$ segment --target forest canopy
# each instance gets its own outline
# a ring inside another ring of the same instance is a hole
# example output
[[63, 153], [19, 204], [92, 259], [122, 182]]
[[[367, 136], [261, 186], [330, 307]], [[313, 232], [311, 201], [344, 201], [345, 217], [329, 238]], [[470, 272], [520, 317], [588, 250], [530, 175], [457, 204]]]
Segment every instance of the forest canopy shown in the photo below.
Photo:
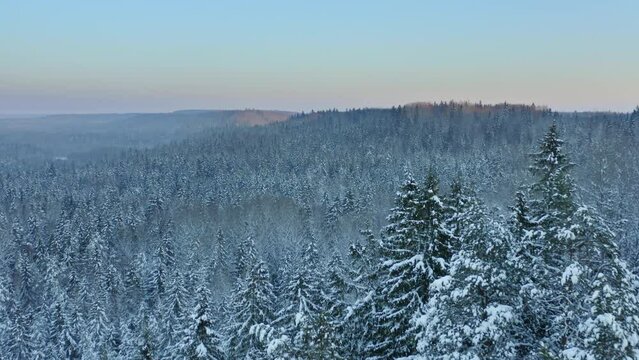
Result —
[[[198, 117], [197, 131], [185, 132], [171, 141], [150, 141], [152, 146], [136, 146], [121, 132], [122, 147], [75, 153], [61, 160], [58, 150], [39, 151], [35, 140], [4, 144], [0, 166], [0, 352], [11, 359], [172, 359], [176, 358], [229, 359], [635, 359], [639, 358], [638, 244], [639, 240], [639, 118], [633, 113], [559, 113], [544, 107], [505, 104], [491, 105], [452, 103], [412, 104], [388, 109], [336, 110], [296, 114], [268, 125], [201, 127], [209, 118]], [[77, 131], [66, 135], [79, 140], [91, 132]]]

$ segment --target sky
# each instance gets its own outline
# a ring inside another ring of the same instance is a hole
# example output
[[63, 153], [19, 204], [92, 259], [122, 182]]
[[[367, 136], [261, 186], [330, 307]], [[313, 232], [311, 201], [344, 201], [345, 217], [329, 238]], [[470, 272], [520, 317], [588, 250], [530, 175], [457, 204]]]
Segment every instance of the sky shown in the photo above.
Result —
[[162, 112], [183, 109], [236, 109], [251, 108], [302, 111], [332, 108], [385, 107], [419, 101], [467, 101], [533, 103], [564, 111], [578, 110], [631, 111], [639, 102], [639, 1], [555, 1], [457, 1], [397, 0], [393, 1], [323, 0], [220, 1], [212, 0], [0, 0], [0, 114], [131, 112]]

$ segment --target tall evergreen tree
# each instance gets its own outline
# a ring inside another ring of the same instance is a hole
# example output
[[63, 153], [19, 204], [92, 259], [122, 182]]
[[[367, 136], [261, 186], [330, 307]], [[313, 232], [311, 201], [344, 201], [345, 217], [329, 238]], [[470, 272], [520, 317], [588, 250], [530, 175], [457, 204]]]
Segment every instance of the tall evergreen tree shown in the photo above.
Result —
[[344, 358], [348, 355], [347, 346], [348, 337], [344, 336], [346, 331], [345, 320], [348, 303], [347, 298], [351, 289], [348, 280], [345, 266], [339, 254], [334, 254], [330, 261], [326, 264], [320, 287], [321, 291], [320, 313], [318, 317], [316, 328], [316, 341], [318, 350], [325, 358], [337, 359]]
[[235, 259], [235, 274], [236, 280], [240, 281], [243, 280], [256, 262], [257, 260], [257, 253], [253, 236], [248, 236], [239, 244], [236, 252]]
[[317, 249], [314, 243], [310, 242], [303, 251], [302, 260], [296, 272], [290, 280], [285, 289], [283, 307], [278, 311], [276, 323], [281, 328], [281, 333], [291, 338], [291, 347], [288, 356], [296, 358], [317, 358], [318, 354], [317, 343], [315, 342], [317, 317], [320, 311], [321, 294], [319, 288], [320, 277], [318, 272], [320, 263]]
[[33, 311], [28, 305], [15, 308], [15, 312], [12, 316], [13, 321], [9, 325], [9, 343], [7, 356], [8, 354], [10, 358], [17, 360], [23, 360], [32, 359], [37, 351], [33, 331]]
[[213, 276], [214, 284], [225, 289], [231, 285], [230, 279], [231, 273], [231, 267], [229, 263], [230, 258], [227, 240], [221, 228], [218, 228], [216, 235], [216, 251], [215, 262], [213, 270]]
[[566, 342], [559, 355], [563, 358], [572, 360], [582, 358], [639, 359], [639, 281], [635, 275], [629, 271], [625, 263], [620, 259], [617, 248], [614, 242], [615, 234], [607, 227], [607, 223], [592, 209], [582, 205], [573, 213], [571, 232], [566, 235], [576, 242], [575, 253], [572, 257], [572, 263], [565, 268], [561, 278], [561, 284], [574, 292], [578, 292], [579, 302], [567, 305], [574, 311], [568, 314], [578, 316], [578, 324], [576, 333], [566, 338]]
[[265, 263], [260, 260], [253, 267], [251, 271], [233, 294], [233, 301], [229, 318], [229, 325], [226, 332], [228, 340], [228, 355], [234, 358], [244, 358], [249, 354], [259, 354], [264, 355], [265, 348], [251, 333], [251, 327], [258, 325], [271, 325], [274, 319], [275, 295], [274, 295], [269, 273]]
[[75, 306], [70, 303], [69, 299], [65, 297], [63, 301], [66, 306], [62, 331], [61, 352], [65, 359], [82, 359], [82, 351], [80, 342], [81, 340], [81, 324], [83, 324], [83, 320], [82, 316]]
[[338, 196], [337, 196], [330, 205], [326, 211], [324, 218], [324, 223], [325, 235], [328, 242], [328, 249], [334, 249], [336, 244], [336, 240], [338, 236], [337, 232], [340, 213], [340, 200]]
[[418, 334], [420, 358], [427, 359], [516, 359], [515, 340], [511, 335], [515, 318], [513, 310], [518, 289], [509, 280], [510, 270], [505, 266], [510, 248], [510, 241], [508, 233], [504, 228], [488, 219], [483, 206], [472, 192], [456, 181], [452, 189], [455, 201], [451, 202], [452, 213], [447, 223], [461, 248], [450, 259], [449, 274], [430, 283], [430, 297], [424, 315], [415, 318], [416, 322], [422, 331]]
[[593, 287], [603, 282], [610, 287], [608, 294], [616, 294], [625, 300], [618, 300], [625, 303], [636, 295], [636, 280], [619, 258], [614, 236], [604, 221], [591, 209], [578, 203], [575, 197], [575, 188], [569, 171], [573, 166], [561, 149], [563, 142], [558, 136], [557, 126], [553, 124], [541, 142], [539, 152], [533, 154], [533, 164], [530, 168], [536, 180], [530, 188], [530, 200], [527, 206], [516, 206], [520, 213], [529, 206], [529, 216], [517, 216], [515, 228], [522, 230], [514, 251], [514, 264], [518, 270], [515, 274], [520, 286], [521, 301], [518, 310], [521, 320], [519, 356], [534, 358], [541, 355], [551, 358], [567, 357], [576, 359], [591, 350], [591, 355], [603, 350], [590, 347], [595, 341], [579, 345], [579, 330], [587, 319], [606, 317], [614, 319], [627, 319], [618, 327], [617, 344], [607, 344], [630, 354], [636, 351], [636, 346], [624, 340], [637, 336], [636, 326], [639, 319], [635, 306], [628, 306], [621, 312], [611, 313], [607, 306], [593, 306], [590, 302], [594, 295], [602, 293]]
[[209, 307], [210, 293], [208, 289], [204, 286], [200, 286], [196, 291], [196, 298], [189, 322], [186, 328], [182, 342], [183, 357], [187, 359], [211, 359], [220, 360], [224, 358], [220, 345], [221, 345], [220, 336], [214, 327], [213, 320]]
[[446, 268], [451, 252], [449, 247], [450, 235], [444, 224], [445, 206], [439, 198], [439, 183], [435, 174], [431, 170], [423, 187], [419, 187], [410, 174], [397, 195], [396, 202], [397, 206], [392, 210], [388, 218], [389, 223], [384, 230], [384, 236], [382, 244], [382, 273], [374, 323], [374, 336], [368, 350], [369, 359], [389, 359], [416, 354], [416, 339], [417, 329], [411, 319], [417, 317], [428, 300], [430, 283], [446, 274]]
[[396, 196], [396, 206], [388, 217], [389, 224], [384, 230], [381, 265], [383, 270], [375, 306], [376, 310], [373, 326], [373, 337], [367, 351], [370, 359], [391, 359], [404, 356], [412, 355], [416, 350], [415, 335], [415, 330], [411, 325], [410, 321], [418, 313], [425, 302], [421, 295], [427, 294], [428, 278], [425, 274], [423, 234], [425, 224], [421, 211], [422, 207], [420, 190], [417, 183], [409, 174]]
[[112, 358], [114, 355], [110, 346], [110, 337], [112, 333], [111, 324], [106, 314], [104, 307], [99, 298], [94, 298], [90, 311], [90, 317], [87, 325], [83, 332], [83, 336], [81, 343], [83, 350], [83, 358], [101, 359]]
[[135, 333], [133, 334], [134, 342], [133, 347], [127, 355], [128, 356], [133, 359], [146, 360], [154, 360], [158, 355], [158, 340], [158, 324], [151, 310], [143, 303], [135, 320]]
[[162, 358], [167, 359], [173, 359], [177, 357], [180, 349], [183, 332], [186, 326], [188, 303], [188, 293], [184, 283], [184, 278], [181, 272], [177, 271], [172, 277], [165, 297], [161, 305], [162, 333], [160, 339], [160, 343], [162, 350]]
[[381, 255], [381, 241], [374, 236], [371, 231], [362, 231], [363, 241], [351, 245], [349, 255], [350, 261], [349, 268], [350, 280], [356, 300], [353, 304], [347, 307], [344, 319], [344, 331], [343, 336], [347, 337], [345, 353], [352, 358], [364, 358], [368, 349], [368, 344], [374, 340], [376, 335], [374, 326], [376, 315], [378, 298], [376, 294], [381, 276], [382, 267], [380, 263]]

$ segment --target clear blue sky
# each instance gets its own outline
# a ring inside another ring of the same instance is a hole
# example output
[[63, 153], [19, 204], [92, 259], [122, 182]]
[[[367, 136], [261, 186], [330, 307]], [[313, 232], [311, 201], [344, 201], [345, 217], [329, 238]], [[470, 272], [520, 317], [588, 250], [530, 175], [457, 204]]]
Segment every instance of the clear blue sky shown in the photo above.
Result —
[[369, 106], [388, 106], [416, 101], [461, 100], [492, 102], [504, 101], [543, 104], [562, 110], [630, 110], [639, 103], [639, 1], [424, 1], [327, 1], [103, 0], [52, 1], [0, 0], [0, 113], [118, 112], [141, 111], [163, 111], [192, 108], [259, 108], [299, 110]]

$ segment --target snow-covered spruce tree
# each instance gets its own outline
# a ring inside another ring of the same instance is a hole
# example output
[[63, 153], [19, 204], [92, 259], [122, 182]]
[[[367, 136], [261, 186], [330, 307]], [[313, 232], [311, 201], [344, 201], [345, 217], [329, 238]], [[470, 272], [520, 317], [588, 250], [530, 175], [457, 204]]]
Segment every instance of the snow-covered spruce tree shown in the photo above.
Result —
[[170, 226], [163, 234], [157, 249], [157, 258], [159, 262], [160, 268], [162, 275], [166, 276], [171, 273], [174, 269], [176, 262], [175, 246], [175, 242], [172, 228]]
[[324, 216], [324, 227], [326, 234], [325, 234], [329, 241], [333, 241], [336, 235], [340, 213], [340, 199], [337, 195], [334, 200], [330, 204]]
[[439, 180], [431, 170], [425, 183], [421, 189], [410, 174], [401, 187], [396, 199], [396, 206], [388, 217], [389, 224], [384, 230], [381, 254], [381, 278], [377, 295], [376, 311], [373, 325], [374, 337], [368, 348], [368, 357], [372, 359], [391, 359], [416, 354], [416, 337], [417, 329], [412, 319], [419, 315], [428, 298], [430, 283], [446, 274], [446, 264], [449, 259], [451, 251], [449, 247], [450, 237], [448, 230], [443, 226], [445, 207], [439, 197]]
[[113, 358], [112, 349], [110, 347], [110, 338], [112, 331], [111, 324], [107, 316], [103, 305], [100, 298], [94, 297], [90, 310], [88, 323], [82, 334], [81, 345], [83, 349], [83, 357], [91, 359], [98, 359]]
[[47, 342], [47, 338], [48, 324], [46, 315], [46, 310], [40, 310], [35, 314], [32, 328], [33, 330], [32, 337], [34, 348], [31, 359], [36, 360], [47, 360], [51, 358], [47, 353], [49, 349], [49, 346]]
[[97, 277], [101, 277], [105, 270], [105, 266], [108, 260], [107, 255], [106, 242], [103, 237], [98, 231], [90, 236], [85, 255], [85, 261], [91, 268], [91, 273]]
[[246, 278], [247, 275], [251, 270], [253, 266], [256, 262], [258, 257], [253, 236], [248, 236], [238, 245], [235, 256], [234, 269], [235, 281], [241, 281]]
[[346, 351], [348, 338], [345, 335], [345, 324], [344, 319], [346, 314], [347, 302], [347, 297], [351, 287], [348, 283], [347, 279], [345, 266], [339, 254], [334, 254], [330, 261], [326, 263], [320, 287], [321, 292], [320, 311], [317, 320], [315, 338], [314, 342], [317, 344], [318, 353], [325, 358], [335, 359], [348, 358], [348, 352]]
[[156, 306], [158, 301], [163, 297], [166, 287], [164, 271], [161, 264], [157, 258], [153, 258], [148, 260], [142, 270], [143, 272], [142, 285], [144, 292], [144, 299], [150, 309], [154, 309]]
[[449, 274], [433, 281], [430, 285], [430, 297], [424, 314], [414, 319], [421, 331], [417, 336], [419, 355], [415, 359], [516, 359], [514, 340], [511, 333], [514, 318], [513, 311], [517, 293], [509, 278], [509, 272], [506, 266], [510, 243], [508, 232], [502, 226], [489, 220], [482, 205], [471, 190], [456, 181], [452, 186], [450, 218], [446, 221], [460, 248], [450, 259]]
[[372, 319], [372, 337], [365, 352], [370, 359], [391, 359], [414, 354], [416, 349], [415, 330], [409, 321], [417, 315], [425, 301], [421, 296], [427, 294], [428, 279], [425, 275], [423, 237], [421, 231], [424, 227], [424, 220], [421, 216], [420, 190], [413, 176], [409, 174], [396, 195], [396, 206], [388, 217], [389, 224], [384, 230], [381, 248], [381, 258], [380, 281], [374, 296], [374, 313]]
[[142, 304], [134, 321], [134, 326], [131, 333], [125, 335], [132, 338], [124, 348], [125, 351], [123, 357], [132, 359], [149, 360], [155, 359], [158, 355], [158, 340], [158, 325], [155, 317], [150, 309], [144, 304]]
[[342, 212], [345, 214], [350, 214], [357, 211], [358, 209], [358, 205], [355, 196], [351, 190], [350, 189], [346, 191], [344, 198], [342, 202]]
[[124, 287], [123, 292], [127, 295], [123, 302], [124, 307], [126, 307], [127, 313], [134, 313], [137, 311], [138, 301], [142, 296], [143, 292], [143, 275], [141, 266], [145, 264], [146, 260], [142, 252], [133, 257], [125, 269], [123, 284]]
[[64, 321], [62, 331], [60, 347], [60, 351], [63, 355], [65, 359], [82, 359], [82, 350], [80, 345], [81, 335], [81, 325], [84, 321], [81, 315], [75, 306], [67, 297], [64, 297], [63, 305], [65, 303], [64, 316]]
[[230, 278], [231, 276], [231, 264], [229, 264], [230, 255], [228, 249], [228, 245], [227, 240], [221, 228], [218, 228], [216, 235], [216, 240], [215, 244], [216, 248], [216, 252], [215, 261], [213, 269], [213, 283], [214, 285], [223, 289], [228, 289], [231, 284]]
[[439, 180], [433, 169], [431, 169], [420, 192], [420, 201], [419, 216], [424, 220], [423, 240], [424, 264], [427, 278], [431, 281], [445, 275], [447, 271], [446, 266], [452, 255], [454, 248], [453, 236], [445, 226], [447, 213], [446, 205], [439, 199]]
[[[565, 230], [570, 228], [570, 218], [575, 209], [572, 179], [568, 171], [573, 165], [561, 150], [563, 142], [558, 138], [557, 129], [554, 123], [540, 144], [540, 150], [532, 155], [533, 163], [530, 170], [536, 181], [529, 187], [527, 199], [522, 195], [517, 194], [513, 217], [513, 231], [517, 236], [513, 252], [513, 266], [516, 270], [513, 275], [520, 284], [520, 293], [521, 303], [518, 309], [522, 327], [517, 333], [520, 338], [518, 352], [520, 357], [536, 358], [543, 351], [556, 353], [565, 343], [570, 331], [577, 327], [577, 315], [567, 307], [569, 303], [579, 303], [579, 295], [564, 288], [560, 281], [564, 269], [573, 262], [567, 258], [572, 252], [572, 243], [565, 235]], [[566, 317], [570, 310], [571, 315]]]
[[629, 271], [625, 263], [620, 259], [615, 242], [615, 234], [607, 228], [607, 223], [590, 208], [581, 205], [572, 216], [573, 225], [568, 236], [578, 243], [576, 251], [579, 256], [565, 269], [560, 282], [569, 288], [583, 289], [585, 293], [580, 307], [578, 331], [576, 335], [567, 338], [565, 348], [560, 354], [561, 358], [570, 360], [589, 359], [639, 359], [639, 282], [636, 276]]
[[220, 360], [224, 358], [221, 348], [221, 340], [219, 334], [214, 328], [213, 319], [209, 310], [210, 292], [206, 287], [202, 285], [196, 291], [196, 297], [193, 310], [188, 323], [184, 332], [181, 347], [181, 357], [187, 359], [203, 359]]
[[342, 336], [345, 338], [345, 356], [351, 358], [364, 358], [368, 344], [372, 342], [375, 334], [373, 325], [375, 317], [377, 296], [374, 295], [379, 286], [379, 279], [381, 275], [381, 242], [368, 230], [362, 231], [363, 241], [350, 245], [349, 258], [349, 279], [356, 301], [346, 308], [345, 312]]
[[33, 314], [30, 307], [26, 306], [27, 307], [14, 307], [15, 311], [12, 315], [12, 320], [9, 324], [9, 344], [7, 354], [10, 359], [23, 360], [31, 359], [34, 355], [36, 349], [32, 332]]
[[23, 251], [19, 251], [15, 266], [15, 274], [18, 280], [17, 288], [15, 292], [17, 298], [16, 300], [20, 306], [27, 307], [33, 309], [36, 305], [36, 298], [37, 278], [33, 261], [30, 256]]
[[144, 280], [145, 294], [150, 306], [155, 308], [157, 304], [164, 296], [169, 280], [169, 276], [173, 271], [176, 262], [175, 257], [175, 247], [172, 232], [170, 228], [163, 232], [162, 237], [159, 242], [154, 258], [149, 262], [146, 277]]
[[244, 358], [249, 354], [265, 354], [264, 344], [258, 341], [251, 333], [251, 327], [262, 324], [270, 326], [274, 318], [274, 307], [275, 297], [268, 270], [264, 262], [259, 260], [254, 266], [244, 281], [239, 284], [232, 297], [232, 303], [229, 316], [229, 325], [226, 330], [227, 342], [226, 346], [229, 357], [240, 359]]
[[130, 317], [124, 322], [120, 323], [121, 328], [120, 332], [122, 339], [118, 349], [118, 360], [123, 359], [127, 359], [134, 358], [138, 355], [137, 346], [137, 335], [136, 337], [137, 330], [134, 317]]
[[63, 339], [62, 338], [65, 322], [62, 300], [60, 295], [53, 295], [47, 313], [49, 326], [48, 327], [47, 342], [49, 347], [45, 353], [50, 358], [58, 358], [62, 357], [62, 353], [60, 351], [60, 345]]
[[286, 356], [294, 358], [315, 359], [319, 354], [316, 339], [317, 333], [316, 322], [320, 311], [321, 295], [319, 288], [320, 277], [319, 272], [319, 257], [315, 244], [311, 241], [303, 251], [302, 260], [297, 270], [284, 289], [283, 300], [284, 307], [278, 311], [275, 323], [279, 328], [279, 333], [286, 336], [291, 340], [289, 352]]
[[[479, 202], [473, 189], [463, 183], [462, 177], [459, 174], [453, 181], [450, 187], [450, 192], [444, 197], [445, 211], [444, 227], [449, 231], [451, 252], [456, 252], [462, 247], [461, 239], [464, 235], [472, 221], [471, 217], [479, 215], [477, 209], [480, 207]], [[481, 211], [483, 215], [484, 210], [482, 207]]]
[[164, 359], [173, 359], [177, 357], [179, 352], [180, 342], [182, 339], [182, 334], [186, 326], [188, 302], [188, 292], [184, 285], [184, 277], [181, 272], [176, 270], [169, 283], [166, 294], [160, 307], [161, 327], [160, 345]]
[[[603, 293], [595, 288], [603, 282], [609, 289], [605, 294], [616, 294], [617, 301], [630, 304], [636, 295], [636, 280], [619, 258], [613, 234], [602, 219], [588, 207], [579, 204], [575, 198], [575, 188], [569, 170], [573, 165], [562, 151], [563, 142], [558, 136], [557, 127], [553, 124], [541, 142], [539, 152], [533, 154], [533, 163], [530, 169], [536, 180], [530, 188], [528, 203], [520, 196], [515, 207], [515, 233], [519, 235], [513, 253], [514, 276], [520, 287], [520, 303], [517, 312], [521, 320], [521, 328], [516, 332], [519, 337], [518, 357], [523, 358], [534, 358], [538, 357], [580, 359], [612, 349], [637, 357], [636, 350], [639, 339], [637, 332], [639, 317], [636, 306], [629, 306], [614, 313], [608, 306], [593, 306], [592, 301]], [[588, 329], [603, 319], [615, 319], [615, 337], [605, 342], [585, 340], [584, 333], [596, 338]]]

